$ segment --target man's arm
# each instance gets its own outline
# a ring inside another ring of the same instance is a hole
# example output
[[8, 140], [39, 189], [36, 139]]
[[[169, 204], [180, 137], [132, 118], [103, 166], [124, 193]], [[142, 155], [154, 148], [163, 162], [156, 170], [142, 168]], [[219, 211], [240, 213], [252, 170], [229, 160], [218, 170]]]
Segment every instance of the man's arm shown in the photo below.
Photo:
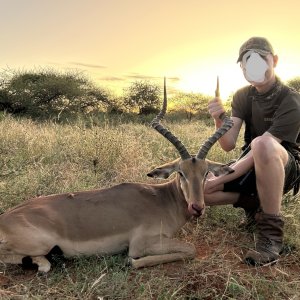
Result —
[[233, 127], [223, 136], [219, 139], [219, 143], [223, 150], [227, 152], [232, 150], [236, 147], [236, 143], [242, 124], [243, 124], [243, 120], [239, 118], [235, 117], [231, 117], [234, 123]]
[[[206, 182], [205, 185], [205, 192], [207, 193], [211, 193], [216, 191], [220, 189], [220, 185], [224, 185], [223, 184], [231, 181], [245, 174], [254, 166], [254, 162], [253, 157], [251, 149], [245, 156], [231, 165], [230, 166], [234, 171], [234, 172], [226, 175], [222, 175], [218, 177], [210, 176]], [[278, 143], [281, 143], [281, 140], [277, 138], [268, 132], [266, 132], [262, 135], [273, 137]]]
[[226, 175], [222, 175], [218, 177], [212, 176], [213, 175], [208, 176], [206, 181], [205, 184], [205, 193], [211, 193], [219, 190], [223, 190], [223, 187], [220, 188], [220, 185], [224, 185], [223, 184], [231, 181], [245, 174], [253, 167], [254, 163], [252, 153], [252, 151], [249, 151], [245, 156], [231, 165], [230, 164], [230, 168], [234, 170], [234, 172]]
[[[242, 119], [236, 117], [232, 117], [233, 123], [234, 121], [234, 126], [223, 136], [219, 139], [219, 142], [223, 150], [227, 151], [227, 152], [235, 148], [237, 139], [242, 125], [243, 121]], [[214, 120], [216, 129], [220, 128], [222, 125], [223, 121], [219, 118], [221, 114], [225, 112], [225, 110], [223, 106], [222, 101], [219, 97], [216, 97], [209, 102], [208, 107], [209, 112], [213, 118]]]

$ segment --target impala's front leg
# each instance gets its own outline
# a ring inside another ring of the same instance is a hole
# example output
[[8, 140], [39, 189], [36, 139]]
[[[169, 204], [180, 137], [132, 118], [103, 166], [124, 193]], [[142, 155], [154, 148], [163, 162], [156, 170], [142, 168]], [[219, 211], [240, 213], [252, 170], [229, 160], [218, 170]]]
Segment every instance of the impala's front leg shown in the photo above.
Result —
[[[158, 236], [151, 238], [147, 239], [147, 242], [141, 243], [135, 243], [130, 245], [129, 253], [130, 261], [131, 265], [135, 268], [147, 267], [170, 262], [187, 259], [193, 259], [196, 255], [196, 250], [194, 245], [188, 243], [165, 237]], [[145, 248], [143, 250], [140, 246], [144, 244]]]
[[35, 256], [37, 257], [32, 257], [32, 263], [37, 264], [38, 266], [38, 271], [44, 273], [46, 273], [50, 271], [51, 265], [49, 261], [47, 260], [45, 256]]

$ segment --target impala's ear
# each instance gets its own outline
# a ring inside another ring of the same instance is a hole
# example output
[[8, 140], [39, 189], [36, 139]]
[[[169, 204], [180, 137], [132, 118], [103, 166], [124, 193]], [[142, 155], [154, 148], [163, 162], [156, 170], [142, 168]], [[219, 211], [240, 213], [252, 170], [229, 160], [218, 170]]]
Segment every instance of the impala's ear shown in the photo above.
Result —
[[207, 160], [208, 164], [208, 171], [212, 172], [214, 175], [214, 176], [218, 177], [217, 176], [229, 174], [234, 172], [234, 171], [230, 166], [218, 163], [217, 163]]
[[165, 164], [154, 169], [146, 175], [153, 178], [155, 178], [166, 179], [174, 172], [178, 170], [178, 166], [180, 159], [180, 158], [177, 159], [171, 162]]

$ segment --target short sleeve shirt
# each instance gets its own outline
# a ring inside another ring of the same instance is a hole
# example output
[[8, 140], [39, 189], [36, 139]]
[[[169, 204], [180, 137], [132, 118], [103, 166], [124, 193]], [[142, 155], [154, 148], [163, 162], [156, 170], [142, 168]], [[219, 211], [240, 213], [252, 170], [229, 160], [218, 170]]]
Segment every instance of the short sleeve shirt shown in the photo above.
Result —
[[251, 139], [261, 135], [267, 131], [276, 137], [282, 140], [290, 143], [300, 145], [300, 94], [297, 92], [282, 84], [278, 79], [275, 85], [271, 90], [264, 94], [259, 94], [253, 86], [247, 86], [239, 90], [234, 94], [232, 102], [232, 116], [237, 117], [245, 121], [250, 128], [251, 132]]

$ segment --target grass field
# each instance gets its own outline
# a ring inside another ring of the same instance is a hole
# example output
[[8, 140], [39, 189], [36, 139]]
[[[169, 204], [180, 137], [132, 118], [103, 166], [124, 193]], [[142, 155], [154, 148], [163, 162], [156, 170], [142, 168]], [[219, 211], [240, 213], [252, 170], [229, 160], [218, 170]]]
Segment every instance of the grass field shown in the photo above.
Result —
[[[185, 225], [176, 237], [193, 243], [197, 246], [197, 259], [190, 261], [172, 263], [134, 271], [127, 264], [126, 253], [113, 256], [76, 258], [69, 260], [57, 258], [51, 271], [46, 275], [38, 275], [34, 269], [24, 269], [18, 266], [0, 264], [0, 299], [260, 299], [300, 299], [300, 198], [287, 195], [284, 200], [283, 209], [285, 220], [285, 238], [286, 250], [277, 265], [257, 268], [249, 267], [242, 263], [243, 253], [253, 245], [253, 234], [241, 231], [237, 226], [243, 215], [242, 211], [229, 206], [208, 208], [204, 216]], [[136, 122], [87, 122], [79, 121], [73, 124], [40, 123], [25, 119], [16, 120], [8, 115], [0, 115], [0, 208], [2, 212], [17, 204], [35, 196], [108, 187], [121, 182], [155, 182], [144, 175], [155, 166], [176, 158], [177, 154], [173, 147], [155, 131], [147, 126]], [[212, 133], [213, 128], [200, 121], [186, 122], [173, 122], [168, 125], [193, 154], [197, 152], [201, 143]], [[239, 150], [226, 154], [215, 145], [208, 155], [209, 159], [225, 162], [239, 155]]]

